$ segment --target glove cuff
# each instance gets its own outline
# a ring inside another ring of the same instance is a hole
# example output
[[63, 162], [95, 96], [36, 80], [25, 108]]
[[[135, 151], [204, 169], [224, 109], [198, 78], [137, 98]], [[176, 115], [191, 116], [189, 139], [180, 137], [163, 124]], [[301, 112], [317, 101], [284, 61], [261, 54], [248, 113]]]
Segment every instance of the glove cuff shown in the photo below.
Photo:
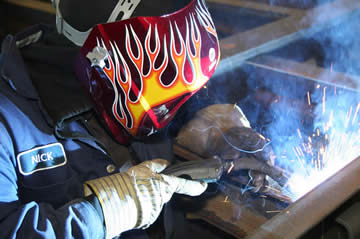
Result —
[[91, 189], [99, 200], [103, 212], [106, 230], [106, 238], [112, 238], [119, 235], [123, 232], [138, 227], [138, 226], [142, 219], [141, 213], [139, 211], [140, 207], [140, 203], [133, 187], [128, 185], [132, 185], [130, 177], [124, 173], [118, 173], [112, 175], [92, 180], [85, 182], [85, 185], [91, 188]]

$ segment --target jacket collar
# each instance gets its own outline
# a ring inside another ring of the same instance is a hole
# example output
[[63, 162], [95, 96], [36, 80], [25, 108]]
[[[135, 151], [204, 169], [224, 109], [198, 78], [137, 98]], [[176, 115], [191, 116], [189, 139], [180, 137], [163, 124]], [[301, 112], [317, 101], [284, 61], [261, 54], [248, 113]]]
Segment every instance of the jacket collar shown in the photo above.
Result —
[[26, 46], [30, 44], [39, 40], [46, 29], [47, 28], [41, 25], [36, 25], [14, 36], [9, 34], [4, 40], [1, 47], [2, 58], [0, 64], [0, 73], [2, 77], [11, 87], [15, 91], [20, 95], [27, 98], [32, 99], [39, 99], [38, 94], [31, 81], [29, 74], [19, 50], [19, 48]]
[[[47, 98], [49, 94], [44, 95], [43, 88], [35, 88], [34, 83], [35, 77], [29, 62], [24, 61], [24, 50], [27, 51], [32, 48], [24, 48], [20, 53], [20, 48], [27, 46], [34, 43], [40, 43], [40, 39], [44, 38], [53, 32], [54, 29], [45, 25], [35, 25], [15, 35], [16, 36], [9, 35], [3, 40], [0, 61], [0, 74], [2, 79], [19, 95], [28, 99], [35, 100], [39, 102], [40, 109], [45, 117], [48, 123], [56, 127], [62, 127], [66, 125], [65, 122], [79, 115], [92, 109], [89, 99], [85, 95], [81, 94], [79, 87], [73, 79], [69, 79], [65, 85], [66, 86], [70, 84], [78, 89], [78, 93], [67, 96], [69, 99], [64, 100], [63, 97], [67, 93], [66, 88], [57, 88], [56, 82], [52, 83], [49, 92], [54, 92], [54, 97]], [[59, 94], [62, 94], [61, 101], [59, 102], [55, 101], [59, 98]], [[44, 52], [39, 52], [39, 54], [44, 54]], [[70, 104], [67, 102], [73, 102]], [[38, 84], [42, 82], [37, 82]]]

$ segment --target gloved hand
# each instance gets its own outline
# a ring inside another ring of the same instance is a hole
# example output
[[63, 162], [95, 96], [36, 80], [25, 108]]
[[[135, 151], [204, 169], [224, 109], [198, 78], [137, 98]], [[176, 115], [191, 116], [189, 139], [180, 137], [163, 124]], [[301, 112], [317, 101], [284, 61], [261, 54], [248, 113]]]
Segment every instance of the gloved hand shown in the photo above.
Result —
[[[223, 159], [235, 159], [238, 161], [232, 171], [234, 173], [243, 169], [248, 171], [248, 176], [244, 183], [250, 186], [252, 191], [256, 192], [260, 191], [274, 195], [274, 193], [270, 192], [267, 186], [267, 176], [277, 179], [277, 182], [283, 184], [287, 178], [287, 172], [278, 167], [274, 163], [275, 155], [268, 141], [263, 136], [252, 129], [250, 124], [245, 115], [237, 105], [231, 104], [215, 104], [207, 107], [196, 113], [195, 117], [184, 125], [175, 139], [176, 144], [204, 158], [209, 158], [215, 155], [219, 156]], [[280, 198], [279, 194], [274, 196]]]
[[266, 179], [266, 175], [273, 177], [279, 181], [283, 180], [282, 170], [274, 165], [275, 155], [268, 141], [260, 134], [251, 128], [243, 127], [233, 127], [224, 132], [223, 133], [223, 137], [213, 141], [212, 147], [215, 154], [224, 159], [236, 159], [243, 162], [238, 162], [238, 168], [234, 168], [234, 170], [249, 169], [248, 174], [251, 180], [249, 184], [253, 187], [251, 191], [258, 192], [263, 186]]
[[165, 203], [169, 201], [174, 193], [178, 193], [193, 196], [199, 195], [205, 191], [207, 187], [207, 183], [194, 181], [166, 175], [159, 173], [167, 167], [168, 162], [161, 159], [155, 159], [150, 161], [146, 161], [136, 166], [132, 167], [123, 173], [119, 173], [85, 182], [85, 187], [89, 187], [95, 194], [99, 200], [102, 207], [105, 221], [106, 233], [106, 238], [111, 238], [120, 234], [125, 231], [137, 228], [145, 228], [151, 225], [158, 217]]
[[208, 158], [214, 155], [213, 149], [213, 145], [215, 141], [223, 139], [223, 133], [227, 131], [228, 129], [236, 127], [244, 127], [251, 128], [250, 124], [242, 110], [237, 105], [231, 104], [215, 104], [206, 107], [197, 112], [194, 117], [182, 127], [175, 140], [176, 144], [180, 145], [184, 148], [204, 158]]
[[[229, 176], [233, 181], [247, 185], [249, 190], [262, 193], [285, 202], [292, 202], [292, 200], [283, 189], [290, 177], [290, 173], [283, 169], [275, 165], [275, 160], [276, 156], [269, 141], [263, 136], [251, 128], [243, 127], [233, 127], [223, 133], [223, 138], [214, 142], [213, 147], [214, 152], [223, 159], [229, 159], [234, 160], [234, 166]], [[247, 169], [247, 177], [241, 173], [241, 180], [238, 172], [243, 171]]]

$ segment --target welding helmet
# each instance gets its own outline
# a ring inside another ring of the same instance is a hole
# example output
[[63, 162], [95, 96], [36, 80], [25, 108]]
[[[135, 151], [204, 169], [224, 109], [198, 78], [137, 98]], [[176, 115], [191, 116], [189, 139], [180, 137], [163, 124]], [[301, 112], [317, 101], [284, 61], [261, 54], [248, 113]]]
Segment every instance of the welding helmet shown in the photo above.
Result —
[[[77, 44], [82, 46], [75, 68], [78, 77], [82, 82], [94, 103], [96, 109], [116, 139], [121, 143], [126, 143], [130, 137], [139, 137], [151, 135], [163, 128], [169, 123], [183, 103], [205, 85], [214, 72], [220, 58], [219, 42], [213, 21], [203, 0], [192, 0], [184, 7], [174, 12], [159, 16], [139, 16], [130, 18], [132, 12], [141, 0], [135, 1], [120, 1], [111, 14], [107, 23], [97, 24], [88, 31], [80, 32], [65, 22], [61, 17], [61, 13], [57, 12], [58, 18], [58, 30]], [[122, 11], [122, 20], [115, 20], [118, 13]]]

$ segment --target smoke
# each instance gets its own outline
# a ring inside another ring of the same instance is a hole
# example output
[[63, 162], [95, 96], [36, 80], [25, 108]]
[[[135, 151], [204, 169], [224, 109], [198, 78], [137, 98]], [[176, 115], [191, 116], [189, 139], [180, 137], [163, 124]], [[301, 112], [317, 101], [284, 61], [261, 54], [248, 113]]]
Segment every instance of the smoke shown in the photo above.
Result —
[[[289, 106], [285, 100], [280, 100], [271, 104], [269, 108], [272, 120], [266, 130], [268, 137], [273, 140], [272, 145], [277, 155], [277, 163], [291, 172], [292, 176], [289, 181], [288, 188], [295, 200], [301, 197], [345, 166], [360, 155], [360, 111], [360, 82], [359, 78], [360, 70], [360, 42], [357, 37], [360, 31], [359, 18], [352, 18], [352, 21], [344, 21], [330, 27], [312, 36], [305, 37], [300, 42], [304, 47], [312, 50], [313, 60], [300, 54], [304, 51], [293, 49], [293, 54], [290, 47], [286, 48], [286, 55], [305, 62], [311, 60], [319, 67], [326, 69], [325, 73], [319, 77], [318, 82], [314, 82], [308, 89], [296, 89], [297, 94], [304, 94], [305, 98], [297, 98], [301, 104]], [[337, 72], [351, 80], [346, 86], [352, 85], [351, 89], [340, 86], [343, 79], [339, 79]], [[313, 16], [311, 20], [315, 22], [322, 18], [324, 14], [332, 14], [339, 9], [331, 9], [332, 11]], [[293, 89], [287, 86], [287, 91], [282, 93], [286, 99], [294, 98]], [[269, 88], [271, 89], [284, 87], [282, 83]], [[283, 54], [284, 49], [280, 49], [276, 55]], [[335, 84], [327, 84], [323, 82], [334, 82]]]
[[[271, 140], [271, 145], [277, 157], [276, 164], [292, 173], [287, 189], [294, 200], [301, 197], [360, 155], [360, 122], [360, 43], [359, 36], [360, 30], [359, 17], [352, 13], [350, 17], [341, 17], [341, 21], [334, 21], [330, 24], [321, 25], [322, 29], [311, 36], [305, 35], [299, 40], [265, 55], [314, 66], [325, 71], [315, 81], [259, 68], [253, 65], [244, 64], [216, 77], [209, 81], [206, 91], [199, 92], [196, 96], [197, 102], [224, 103], [236, 103], [245, 113], [253, 128]], [[327, 13], [336, 15], [337, 11], [345, 11], [347, 6], [338, 6], [323, 12], [314, 11], [303, 20], [321, 24]], [[296, 0], [297, 5], [302, 2], [301, 7], [305, 9], [331, 2], [330, 0], [306, 1], [300, 1]], [[295, 1], [275, 0], [270, 0], [270, 4], [291, 4]], [[214, 19], [216, 24], [220, 20]]]
[[322, 59], [320, 66], [327, 68], [330, 68], [334, 71], [338, 72], [342, 72], [348, 75], [355, 75], [359, 76], [360, 72], [360, 63], [359, 65], [360, 57], [360, 42], [358, 39], [358, 35], [360, 32], [360, 27], [359, 20], [360, 19], [356, 18], [349, 21], [343, 22], [339, 24], [332, 28], [329, 28], [325, 31], [319, 34], [315, 35], [312, 39], [319, 43], [321, 47]]
[[[360, 28], [360, 18], [351, 12], [351, 17], [343, 17], [323, 26], [322, 30], [310, 36], [305, 34], [303, 38], [280, 49], [265, 55], [312, 65], [324, 70], [322, 74], [318, 75], [317, 80], [310, 80], [264, 69], [251, 65], [244, 65], [228, 73], [210, 81], [209, 88], [209, 98], [215, 97], [214, 103], [236, 103], [244, 112], [251, 123], [252, 127], [271, 140], [271, 145], [277, 157], [276, 164], [292, 173], [286, 192], [295, 200], [299, 199], [312, 189], [345, 166], [360, 155], [360, 79], [360, 42], [359, 38]], [[346, 6], [336, 5], [336, 8], [328, 8], [323, 12], [311, 11], [312, 15], [308, 15], [304, 21], [317, 23], [322, 23], [327, 13], [337, 15], [337, 11], [346, 11]], [[308, 9], [318, 4], [325, 4], [331, 1], [302, 1], [302, 8]], [[280, 0], [272, 0], [271, 4], [281, 4], [285, 2]], [[291, 5], [291, 1], [286, 2]]]
[[[312, 127], [313, 134], [306, 134], [298, 130], [302, 135], [296, 142], [286, 143], [286, 148], [294, 149], [286, 158], [287, 166], [293, 173], [289, 183], [289, 189], [293, 194], [293, 198], [297, 199], [301, 197], [309, 191], [334, 174], [353, 160], [360, 156], [360, 141], [359, 132], [360, 134], [359, 115], [360, 103], [358, 94], [352, 94], [343, 90], [335, 90], [335, 87], [321, 86], [312, 95], [320, 94], [322, 101], [314, 108], [314, 119]], [[333, 95], [325, 90], [333, 90]], [[327, 92], [327, 96], [323, 96]]]

